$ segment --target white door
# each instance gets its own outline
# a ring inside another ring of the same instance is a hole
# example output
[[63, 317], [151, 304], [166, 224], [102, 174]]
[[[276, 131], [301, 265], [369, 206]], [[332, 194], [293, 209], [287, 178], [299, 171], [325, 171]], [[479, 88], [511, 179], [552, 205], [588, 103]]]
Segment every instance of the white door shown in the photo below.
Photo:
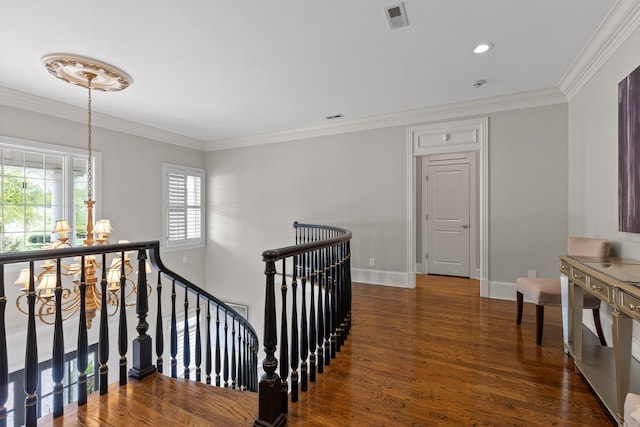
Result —
[[470, 227], [470, 196], [469, 163], [428, 166], [427, 182], [427, 273], [432, 274], [469, 277]]

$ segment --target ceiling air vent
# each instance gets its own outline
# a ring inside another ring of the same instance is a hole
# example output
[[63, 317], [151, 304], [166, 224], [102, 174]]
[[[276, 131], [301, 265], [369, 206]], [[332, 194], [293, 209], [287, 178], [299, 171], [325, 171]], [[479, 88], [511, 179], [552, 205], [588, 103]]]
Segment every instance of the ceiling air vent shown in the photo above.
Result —
[[389, 25], [392, 30], [403, 27], [408, 26], [408, 22], [404, 5], [404, 3], [399, 3], [399, 4], [386, 8], [385, 9], [385, 14], [388, 21]]

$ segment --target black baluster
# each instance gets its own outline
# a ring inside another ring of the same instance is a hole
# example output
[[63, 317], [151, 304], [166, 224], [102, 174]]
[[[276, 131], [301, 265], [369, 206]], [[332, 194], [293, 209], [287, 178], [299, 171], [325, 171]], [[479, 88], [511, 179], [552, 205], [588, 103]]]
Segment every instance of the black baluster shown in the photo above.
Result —
[[[93, 266], [87, 267], [85, 256], [81, 255], [80, 293], [80, 311], [78, 337], [77, 359], [78, 379], [78, 405], [81, 406], [87, 404], [87, 377], [86, 370], [88, 366], [88, 346], [87, 329], [86, 306], [86, 295], [87, 291], [86, 272], [87, 268], [93, 269]], [[95, 282], [91, 284], [95, 287]]]
[[25, 425], [29, 427], [37, 425], [37, 408], [38, 398], [36, 393], [39, 381], [38, 374], [38, 361], [37, 340], [35, 324], [35, 301], [36, 297], [34, 279], [34, 262], [29, 260], [29, 282], [27, 299], [28, 303], [28, 314], [26, 352], [25, 353], [25, 377], [24, 390], [26, 395], [25, 402]]
[[136, 328], [138, 335], [133, 342], [133, 366], [129, 371], [129, 376], [138, 380], [142, 379], [156, 372], [156, 369], [152, 362], [152, 339], [147, 333], [149, 325], [146, 319], [148, 311], [148, 302], [146, 272], [146, 266], [145, 261], [147, 257], [145, 250], [140, 249], [138, 253], [138, 278], [137, 287], [136, 310], [138, 321]]
[[188, 297], [188, 288], [185, 287], [184, 310], [183, 333], [183, 357], [184, 379], [190, 379], [190, 364], [191, 360], [190, 343], [189, 320], [189, 315], [188, 310], [189, 306]]
[[158, 271], [157, 290], [157, 305], [156, 328], [156, 367], [157, 371], [161, 373], [164, 371], [163, 366], [164, 337], [162, 315], [161, 293], [162, 289], [162, 284], [160, 271]]
[[252, 340], [251, 352], [252, 362], [252, 391], [257, 392], [259, 391], [259, 386], [257, 372], [258, 374], [258, 350], [259, 344], [257, 336], [254, 336]]
[[238, 331], [237, 340], [238, 344], [237, 351], [238, 356], [237, 361], [236, 389], [241, 390], [243, 382], [242, 369], [242, 330], [241, 319], [239, 316], [238, 321]]
[[338, 254], [338, 246], [336, 245], [331, 250], [331, 326], [332, 333], [331, 338], [331, 358], [336, 358], [336, 353], [340, 351], [340, 344], [338, 339], [340, 331], [339, 330], [339, 318], [338, 284], [339, 265]]
[[351, 319], [352, 295], [351, 272], [351, 258], [350, 241], [346, 241], [346, 253], [345, 276], [345, 291], [344, 293], [346, 301], [346, 320], [345, 324], [346, 324], [345, 330], [346, 332], [344, 336], [346, 341], [348, 335], [350, 332], [352, 317]]
[[216, 344], [215, 353], [215, 368], [216, 374], [215, 385], [220, 387], [221, 383], [221, 379], [220, 375], [221, 369], [221, 359], [220, 336], [220, 331], [219, 306], [216, 306], [216, 335], [215, 346]]
[[330, 265], [331, 261], [330, 254], [330, 248], [325, 248], [323, 251], [324, 273], [324, 322], [324, 361], [325, 365], [330, 365], [331, 357], [336, 357], [331, 355], [331, 337], [333, 333], [331, 326], [332, 317], [330, 296], [332, 287], [331, 282], [332, 278]]
[[207, 332], [206, 347], [205, 365], [206, 375], [206, 384], [211, 384], [212, 360], [211, 337], [211, 317], [210, 310], [211, 302], [207, 300], [207, 315], [206, 317], [207, 321], [206, 334]]
[[5, 315], [7, 298], [5, 294], [4, 271], [4, 264], [0, 264], [0, 339], [0, 427], [6, 427], [7, 423], [7, 410], [6, 405], [8, 397], [8, 362]]
[[176, 299], [177, 297], [175, 287], [175, 280], [172, 281], [171, 308], [171, 315], [170, 338], [171, 364], [171, 378], [177, 378], [177, 359], [178, 345], [177, 330], [176, 307]]
[[292, 311], [291, 322], [292, 326], [291, 337], [291, 402], [298, 402], [298, 380], [299, 352], [298, 324], [297, 313], [297, 288], [298, 284], [297, 280], [299, 265], [299, 254], [294, 257], [293, 277], [292, 284]]
[[200, 296], [198, 293], [197, 297], [196, 318], [196, 333], [195, 352], [196, 374], [196, 381], [201, 383], [201, 361], [202, 357], [201, 338], [200, 313]]
[[316, 349], [317, 357], [317, 369], [318, 373], [323, 373], [324, 365], [324, 338], [325, 334], [323, 296], [324, 288], [326, 280], [322, 250], [316, 250], [316, 265], [317, 277], [316, 286], [318, 290], [317, 307], [317, 351]]
[[[52, 379], [54, 383], [53, 392], [53, 417], [57, 418], [63, 415], [64, 398], [63, 391], [64, 367], [64, 338], [62, 318], [62, 295], [61, 272], [61, 263], [59, 259], [56, 264], [56, 278], [55, 301], [54, 339], [53, 343], [52, 364]], [[2, 273], [2, 278], [5, 276]]]
[[[121, 261], [120, 270], [120, 292], [119, 315], [119, 321], [118, 344], [120, 358], [119, 359], [119, 385], [121, 386], [127, 384], [127, 363], [128, 341], [128, 337], [126, 311], [126, 286], [125, 263]], [[123, 250], [120, 255], [123, 261], [125, 258], [125, 253]]]
[[[5, 320], [6, 305], [7, 299], [5, 293], [5, 287], [4, 264], [0, 264], [0, 340], [0, 427], [6, 427], [7, 423], [7, 410], [6, 405], [8, 397], [8, 363], [7, 342]], [[55, 334], [54, 336], [54, 343], [55, 341]]]
[[229, 387], [229, 365], [228, 342], [228, 325], [227, 321], [228, 313], [225, 308], [224, 319], [224, 347], [223, 370], [223, 374], [224, 386], [225, 388]]
[[249, 345], [247, 325], [245, 323], [244, 327], [243, 346], [243, 390], [250, 390], [250, 374]]
[[281, 388], [280, 379], [276, 371], [278, 366], [278, 362], [274, 355], [276, 350], [277, 344], [276, 306], [275, 301], [275, 274], [276, 272], [275, 261], [269, 260], [265, 260], [266, 289], [265, 294], [264, 337], [264, 347], [265, 357], [263, 361], [263, 366], [264, 374], [261, 379], [259, 385], [259, 417], [253, 425], [258, 425], [281, 426], [286, 422], [286, 416], [282, 413], [281, 396]]
[[99, 391], [100, 395], [106, 394], [108, 390], [108, 370], [109, 340], [107, 313], [107, 273], [106, 254], [103, 252], [102, 257], [101, 293], [100, 323], [99, 336]]
[[302, 271], [303, 273], [301, 281], [302, 289], [302, 294], [301, 333], [300, 332], [301, 340], [300, 351], [302, 360], [301, 365], [301, 391], [306, 392], [308, 388], [308, 366], [307, 362], [308, 354], [308, 326], [306, 300], [306, 289], [308, 270], [308, 252], [302, 255], [303, 264], [302, 262]]
[[288, 381], [287, 383], [289, 365], [288, 354], [288, 336], [287, 309], [287, 294], [286, 271], [286, 259], [282, 259], [282, 278], [281, 291], [282, 297], [281, 320], [280, 353], [280, 357], [279, 364], [280, 368], [281, 390], [282, 412], [286, 414], [288, 411]]
[[7, 423], [7, 410], [6, 405], [8, 397], [8, 362], [7, 345], [5, 316], [7, 299], [5, 294], [4, 271], [4, 264], [0, 264], [0, 339], [0, 427], [6, 427]]
[[232, 331], [231, 340], [232, 344], [231, 355], [231, 365], [230, 369], [231, 375], [231, 388], [236, 388], [236, 359], [235, 336], [236, 332], [235, 327], [235, 314], [231, 317], [232, 327]]
[[310, 286], [310, 295], [309, 332], [309, 348], [310, 354], [309, 359], [310, 363], [309, 370], [309, 380], [314, 383], [316, 379], [316, 355], [315, 351], [317, 346], [317, 334], [316, 315], [315, 311], [316, 307], [315, 298], [315, 290], [317, 286], [318, 275], [317, 268], [317, 258], [314, 253], [310, 254], [311, 260], [311, 269], [312, 269], [310, 277], [311, 281]]

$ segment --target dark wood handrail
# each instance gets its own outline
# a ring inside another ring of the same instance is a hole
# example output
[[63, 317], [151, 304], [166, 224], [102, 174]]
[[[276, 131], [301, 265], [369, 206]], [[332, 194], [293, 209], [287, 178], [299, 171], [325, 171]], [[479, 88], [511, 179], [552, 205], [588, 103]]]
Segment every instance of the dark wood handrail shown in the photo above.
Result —
[[335, 232], [342, 233], [340, 236], [321, 240], [274, 249], [266, 250], [262, 252], [263, 261], [275, 261], [310, 252], [319, 249], [325, 248], [350, 241], [352, 237], [352, 232], [346, 229], [330, 226], [325, 226], [309, 224], [301, 224], [295, 221], [293, 225], [294, 229], [304, 228], [333, 231]]
[[[196, 381], [203, 381], [201, 375], [202, 351], [200, 302], [206, 303], [206, 334], [216, 333], [216, 373], [224, 364], [225, 382], [222, 386], [257, 392], [257, 360], [258, 338], [253, 326], [234, 309], [216, 297], [165, 266], [160, 257], [160, 241], [143, 241], [80, 247], [74, 247], [0, 254], [0, 427], [6, 426], [8, 386], [8, 361], [5, 313], [7, 298], [5, 292], [5, 264], [29, 263], [29, 282], [23, 291], [28, 305], [25, 359], [25, 425], [32, 426], [37, 424], [38, 356], [35, 321], [37, 315], [35, 305], [37, 301], [55, 302], [55, 309], [46, 315], [55, 314], [54, 330], [54, 344], [52, 360], [54, 388], [58, 393], [62, 388], [64, 346], [61, 301], [65, 292], [69, 295], [70, 289], [62, 284], [60, 267], [65, 259], [80, 257], [79, 280], [74, 279], [80, 300], [77, 349], [78, 385], [78, 405], [87, 403], [88, 331], [96, 309], [90, 314], [84, 303], [95, 302], [100, 312], [99, 355], [99, 389], [101, 394], [107, 392], [109, 343], [107, 314], [108, 302], [119, 306], [118, 348], [120, 355], [120, 385], [127, 384], [127, 375], [139, 380], [156, 371], [156, 367], [162, 372], [163, 337], [161, 297], [162, 293], [162, 277], [171, 281], [172, 314], [171, 327], [172, 366], [176, 359], [173, 342], [176, 329], [175, 289], [177, 285], [184, 290], [185, 307], [184, 316], [185, 338], [194, 330], [189, 324], [188, 301], [191, 295], [197, 302], [195, 328], [195, 347]], [[56, 286], [44, 301], [34, 283], [35, 262], [55, 260]], [[134, 283], [136, 292], [137, 337], [132, 342], [132, 368], [127, 371], [129, 346], [127, 335], [126, 297], [125, 288], [127, 283]], [[148, 293], [152, 286], [147, 281], [146, 264], [148, 259], [158, 273], [157, 292], [154, 296], [157, 306], [155, 322], [146, 321], [151, 303]], [[119, 277], [119, 291], [107, 291], [107, 255], [120, 256]], [[229, 332], [233, 334], [233, 340], [225, 350], [226, 359], [220, 360], [220, 333], [226, 333], [217, 328], [221, 321], [230, 325]], [[210, 335], [206, 341], [207, 377], [206, 382], [210, 384], [212, 341]], [[54, 396], [53, 417], [63, 416], [61, 393]], [[87, 262], [95, 258], [97, 267], [91, 281], [87, 281]], [[149, 334], [150, 322], [156, 327], [155, 353], [158, 361], [154, 364], [152, 338]], [[129, 272], [125, 274], [125, 253], [137, 253], [136, 262], [132, 258]], [[216, 327], [211, 327], [211, 309], [216, 310]], [[185, 363], [190, 361], [190, 349], [183, 349]], [[137, 268], [137, 279], [127, 277]], [[185, 367], [185, 377], [189, 379], [189, 370]], [[170, 373], [177, 378], [173, 365]], [[226, 378], [231, 368], [231, 382]], [[221, 385], [218, 377], [215, 385]], [[100, 294], [98, 299], [94, 291]]]
[[[266, 283], [265, 298], [264, 336], [263, 341], [265, 356], [263, 363], [264, 374], [259, 383], [259, 413], [254, 425], [258, 427], [278, 427], [285, 424], [288, 410], [289, 390], [292, 403], [297, 401], [299, 380], [302, 392], [308, 391], [308, 381], [313, 382], [340, 350], [350, 329], [351, 307], [350, 242], [353, 234], [348, 230], [338, 227], [294, 222], [293, 226], [296, 231], [295, 245], [264, 251], [262, 255], [265, 266]], [[278, 339], [275, 282], [276, 274], [282, 277], [281, 289], [280, 338], [279, 358], [276, 358]], [[286, 313], [289, 306], [287, 298], [289, 284], [292, 290], [291, 314]], [[287, 259], [293, 264], [292, 275], [286, 275]], [[300, 329], [298, 325], [298, 297], [301, 303]], [[277, 268], [277, 261], [282, 261], [281, 272]], [[311, 300], [307, 311], [307, 294]], [[291, 388], [287, 382], [291, 372]], [[298, 283], [302, 288], [298, 295]]]

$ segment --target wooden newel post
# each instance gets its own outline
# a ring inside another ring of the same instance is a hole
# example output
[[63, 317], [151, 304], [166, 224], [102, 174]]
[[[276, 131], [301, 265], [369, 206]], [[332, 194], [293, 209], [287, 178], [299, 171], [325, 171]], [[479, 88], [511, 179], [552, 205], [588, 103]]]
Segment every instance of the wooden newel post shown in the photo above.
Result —
[[275, 276], [276, 270], [275, 261], [269, 260], [265, 260], [266, 289], [265, 300], [264, 335], [264, 348], [266, 356], [263, 361], [263, 366], [264, 374], [261, 379], [259, 385], [259, 414], [253, 426], [265, 427], [280, 426], [286, 424], [286, 415], [282, 413], [281, 390], [281, 382], [280, 378], [276, 372], [278, 366], [278, 362], [274, 355], [276, 350], [277, 344], [276, 309], [275, 298]]
[[146, 277], [146, 266], [145, 261], [147, 257], [145, 250], [139, 250], [138, 255], [138, 273], [137, 288], [136, 311], [138, 319], [138, 324], [136, 328], [138, 335], [133, 342], [133, 366], [129, 371], [129, 377], [139, 380], [157, 371], [152, 362], [153, 350], [151, 337], [147, 333], [149, 326], [146, 320], [148, 309], [147, 280]]

